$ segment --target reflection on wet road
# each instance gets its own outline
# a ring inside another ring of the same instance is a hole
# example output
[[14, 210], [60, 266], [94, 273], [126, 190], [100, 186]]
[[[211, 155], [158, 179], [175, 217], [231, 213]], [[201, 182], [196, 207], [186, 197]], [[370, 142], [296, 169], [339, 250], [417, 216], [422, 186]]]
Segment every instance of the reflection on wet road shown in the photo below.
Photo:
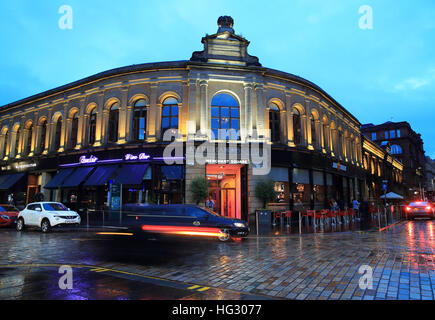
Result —
[[[93, 232], [60, 230], [49, 234], [43, 234], [38, 231], [17, 232], [13, 230], [0, 230], [2, 245], [0, 249], [0, 299], [264, 299], [268, 298], [289, 299], [433, 299], [435, 293], [434, 238], [435, 226], [433, 221], [417, 221], [400, 224], [383, 232], [346, 232], [342, 233], [291, 235], [287, 237], [252, 237], [246, 241], [227, 243], [201, 239], [165, 240], [146, 240], [138, 241], [130, 237], [114, 237], [97, 235]], [[73, 290], [59, 290], [58, 280], [61, 276], [58, 272], [59, 265], [73, 265]], [[361, 276], [358, 272], [361, 265], [369, 265], [373, 270], [373, 288], [360, 289], [359, 282]]]

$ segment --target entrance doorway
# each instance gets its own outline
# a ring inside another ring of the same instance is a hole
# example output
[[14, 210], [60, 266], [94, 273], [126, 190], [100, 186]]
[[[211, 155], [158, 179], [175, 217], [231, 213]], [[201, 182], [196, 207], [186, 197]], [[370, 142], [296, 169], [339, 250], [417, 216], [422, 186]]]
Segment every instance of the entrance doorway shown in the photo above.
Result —
[[244, 165], [207, 165], [206, 170], [208, 185], [209, 196], [214, 201], [213, 210], [222, 216], [241, 219], [242, 217], [241, 213], [242, 209], [241, 190], [241, 169]]

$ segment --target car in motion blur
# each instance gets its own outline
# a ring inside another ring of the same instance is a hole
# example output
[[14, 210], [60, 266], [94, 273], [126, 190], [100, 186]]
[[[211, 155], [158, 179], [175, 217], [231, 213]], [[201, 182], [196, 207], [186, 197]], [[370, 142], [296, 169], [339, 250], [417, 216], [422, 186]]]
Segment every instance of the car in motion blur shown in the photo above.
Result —
[[415, 201], [417, 202], [412, 202], [406, 206], [405, 207], [406, 219], [411, 220], [415, 218], [429, 218], [433, 220], [435, 217], [435, 213], [433, 204], [429, 202], [423, 201]]
[[19, 210], [15, 207], [11, 205], [0, 205], [0, 227], [4, 227], [9, 226], [15, 223], [19, 213]]
[[244, 238], [248, 236], [250, 230], [248, 225], [245, 221], [221, 216], [209, 210], [193, 205], [154, 205], [132, 204], [123, 206], [124, 213], [128, 226], [135, 235], [146, 234], [154, 234], [176, 236], [209, 237], [216, 238], [222, 241], [227, 241], [233, 238]]
[[42, 232], [46, 233], [50, 231], [52, 227], [61, 226], [68, 226], [79, 225], [81, 221], [80, 215], [71, 210], [61, 203], [55, 202], [40, 202], [28, 204], [24, 210], [19, 213], [16, 224], [17, 231], [23, 231], [27, 227], [36, 227], [41, 228]]

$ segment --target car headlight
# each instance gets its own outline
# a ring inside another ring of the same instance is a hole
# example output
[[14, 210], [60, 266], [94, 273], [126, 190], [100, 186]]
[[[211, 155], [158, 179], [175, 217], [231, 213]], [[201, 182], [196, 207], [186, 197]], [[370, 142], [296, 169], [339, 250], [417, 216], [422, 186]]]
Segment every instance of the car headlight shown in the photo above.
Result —
[[6, 220], [10, 220], [10, 217], [5, 215], [1, 215], [2, 218]]
[[234, 225], [236, 227], [242, 228], [245, 227], [245, 224], [240, 222], [235, 222]]

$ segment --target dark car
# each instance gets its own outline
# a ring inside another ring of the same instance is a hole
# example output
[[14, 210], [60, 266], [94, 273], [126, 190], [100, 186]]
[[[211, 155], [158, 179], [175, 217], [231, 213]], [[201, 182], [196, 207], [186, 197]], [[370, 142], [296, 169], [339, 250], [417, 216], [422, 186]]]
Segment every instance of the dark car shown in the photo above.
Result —
[[19, 211], [17, 208], [11, 205], [0, 205], [0, 227], [8, 226], [14, 224], [16, 221]]
[[429, 218], [433, 220], [435, 217], [435, 213], [433, 205], [429, 202], [419, 201], [415, 201], [417, 202], [411, 202], [409, 205], [405, 206], [405, 211], [407, 219], [413, 219], [417, 217], [424, 217]]
[[242, 238], [247, 237], [250, 231], [247, 223], [242, 220], [223, 217], [209, 210], [192, 205], [155, 205], [131, 204], [123, 206], [123, 215], [124, 225], [129, 227], [136, 234], [151, 234], [187, 236], [192, 236], [215, 237], [222, 241], [227, 241], [233, 237]]

